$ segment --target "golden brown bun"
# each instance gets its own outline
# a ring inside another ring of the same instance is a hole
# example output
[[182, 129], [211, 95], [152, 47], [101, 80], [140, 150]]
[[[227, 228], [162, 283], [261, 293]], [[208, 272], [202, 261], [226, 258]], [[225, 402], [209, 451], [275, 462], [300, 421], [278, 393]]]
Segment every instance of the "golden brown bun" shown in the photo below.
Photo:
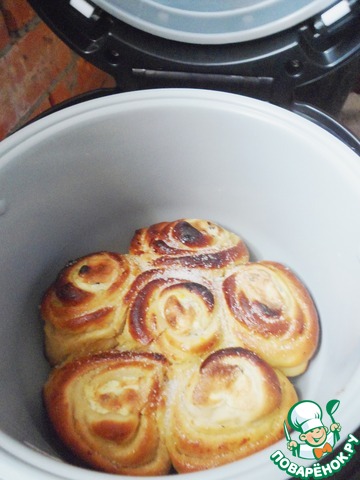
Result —
[[291, 406], [298, 400], [294, 388], [283, 374], [274, 370], [254, 353], [241, 348], [229, 348], [216, 351], [202, 362], [194, 356], [189, 362], [170, 364], [161, 354], [111, 351], [90, 355], [69, 361], [53, 370], [44, 388], [44, 401], [50, 419], [57, 433], [67, 447], [92, 467], [110, 473], [133, 475], [160, 475], [169, 473], [172, 464], [179, 473], [207, 469], [240, 459], [262, 449], [283, 437], [283, 423]]
[[181, 219], [171, 222], [162, 222], [137, 230], [131, 242], [130, 253], [145, 256], [152, 265], [157, 267], [175, 265], [187, 268], [222, 268], [234, 264], [246, 262], [249, 258], [249, 253], [245, 244], [237, 235], [212, 222], [199, 219]]
[[230, 315], [229, 322], [234, 333], [244, 344], [249, 349], [258, 354], [272, 366], [280, 369], [288, 376], [298, 375], [304, 372], [318, 345], [319, 329], [317, 313], [313, 302], [308, 292], [296, 276], [287, 268], [279, 263], [264, 261], [237, 266], [233, 269], [233, 273], [224, 280], [223, 289]]
[[70, 355], [80, 355], [95, 351], [108, 350], [116, 345], [116, 337], [122, 329], [125, 321], [126, 306], [123, 299], [131, 283], [140, 271], [136, 261], [132, 256], [106, 252], [101, 252], [89, 255], [72, 262], [61, 271], [53, 285], [48, 289], [41, 303], [41, 314], [45, 324], [45, 349], [48, 360], [53, 365], [63, 361]]
[[193, 355], [203, 357], [221, 346], [223, 339], [221, 320], [220, 303], [216, 297], [216, 290], [210, 279], [205, 277], [202, 271], [171, 268], [173, 269], [154, 269], [144, 272], [137, 277], [126, 296], [126, 301], [129, 306], [126, 325], [118, 339], [119, 349], [146, 349], [164, 354], [170, 361], [183, 361]]
[[164, 408], [163, 387], [167, 362], [163, 356], [149, 353], [117, 352], [112, 351], [79, 358], [54, 369], [44, 389], [44, 399], [49, 417], [59, 436], [68, 448], [92, 467], [109, 473], [133, 475], [160, 475], [168, 473], [171, 466], [163, 435], [158, 426], [163, 423]]
[[217, 351], [201, 363], [194, 359], [191, 363], [173, 365], [168, 388], [168, 403], [165, 418], [166, 434], [166, 442], [173, 465], [179, 473], [192, 472], [211, 468], [231, 462], [252, 454], [270, 445], [283, 437], [283, 424], [289, 409], [297, 400], [297, 395], [291, 383], [281, 372], [276, 371], [253, 353], [240, 348], [230, 348]]
[[309, 293], [299, 279], [284, 265], [271, 261], [250, 262], [247, 247], [238, 236], [209, 221], [193, 219], [183, 219], [172, 222], [163, 222], [136, 231], [127, 254], [100, 252], [76, 260], [62, 270], [43, 298], [40, 311], [44, 320], [46, 355], [54, 368], [44, 389], [44, 398], [50, 419], [63, 442], [77, 455], [94, 468], [107, 472], [134, 475], [159, 475], [168, 473], [172, 465], [180, 473], [207, 469], [240, 459], [264, 448], [282, 438], [284, 421], [290, 408], [297, 400], [296, 392], [286, 377], [303, 373], [318, 346], [319, 326], [316, 309]]

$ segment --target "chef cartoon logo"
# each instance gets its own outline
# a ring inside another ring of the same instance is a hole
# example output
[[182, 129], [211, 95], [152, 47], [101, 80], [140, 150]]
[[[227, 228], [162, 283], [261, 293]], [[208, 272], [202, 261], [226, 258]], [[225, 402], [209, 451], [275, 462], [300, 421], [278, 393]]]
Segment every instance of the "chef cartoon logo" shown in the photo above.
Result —
[[334, 451], [335, 446], [340, 438], [341, 424], [335, 420], [334, 416], [340, 405], [340, 400], [329, 400], [325, 407], [327, 415], [323, 416], [323, 410], [315, 401], [303, 400], [294, 404], [288, 412], [287, 421], [284, 421], [284, 431], [288, 449], [294, 457], [315, 462], [310, 466], [304, 466], [295, 461], [288, 458], [282, 451], [278, 450], [269, 457], [279, 468], [295, 478], [308, 479], [327, 478], [340, 470], [356, 453], [355, 446], [360, 444], [360, 440], [350, 433], [341, 452], [326, 459], [327, 455]]
[[341, 425], [335, 421], [333, 415], [338, 408], [340, 403], [338, 400], [332, 400], [327, 403], [326, 410], [330, 417], [331, 423], [329, 427], [323, 425], [323, 413], [321, 408], [316, 402], [305, 400], [297, 403], [291, 408], [288, 414], [288, 423], [293, 430], [299, 432], [299, 442], [291, 438], [285, 421], [284, 428], [286, 438], [288, 442], [286, 447], [292, 452], [294, 456], [306, 459], [319, 459], [332, 451], [340, 437]]

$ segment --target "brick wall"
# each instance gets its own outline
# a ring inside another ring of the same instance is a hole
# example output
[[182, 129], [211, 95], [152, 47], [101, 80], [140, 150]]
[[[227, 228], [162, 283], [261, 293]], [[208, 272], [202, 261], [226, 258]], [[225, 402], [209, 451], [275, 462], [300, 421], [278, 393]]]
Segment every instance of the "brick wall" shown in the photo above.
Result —
[[38, 17], [25, 0], [0, 0], [0, 141], [25, 123], [50, 107], [62, 101], [92, 90], [114, 86], [114, 82], [111, 77], [90, 64], [70, 50]]

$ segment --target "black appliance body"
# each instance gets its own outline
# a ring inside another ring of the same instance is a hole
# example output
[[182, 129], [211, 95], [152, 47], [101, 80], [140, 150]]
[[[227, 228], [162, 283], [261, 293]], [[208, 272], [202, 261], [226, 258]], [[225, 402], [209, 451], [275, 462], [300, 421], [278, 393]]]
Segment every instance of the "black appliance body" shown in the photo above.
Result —
[[[295, 101], [309, 104], [335, 116], [340, 110], [360, 73], [360, 0], [342, 0], [335, 2], [328, 8], [294, 26], [267, 36], [240, 42], [209, 44], [174, 40], [156, 35], [135, 27], [112, 15], [89, 0], [28, 0], [39, 15], [68, 46], [91, 63], [113, 76], [120, 91], [165, 87], [204, 88], [242, 94], [287, 107]], [[330, 22], [325, 20], [331, 12], [345, 6], [344, 13], [336, 16]], [[85, 5], [90, 12], [86, 14], [78, 5]]]

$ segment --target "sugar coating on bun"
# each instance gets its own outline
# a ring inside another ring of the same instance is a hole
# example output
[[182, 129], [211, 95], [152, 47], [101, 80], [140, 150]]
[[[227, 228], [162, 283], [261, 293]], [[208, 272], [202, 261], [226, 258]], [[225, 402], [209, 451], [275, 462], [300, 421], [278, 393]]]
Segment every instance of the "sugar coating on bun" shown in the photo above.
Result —
[[208, 469], [249, 456], [282, 438], [284, 421], [290, 408], [297, 400], [297, 393], [289, 378], [304, 372], [315, 353], [319, 343], [319, 321], [314, 303], [306, 287], [289, 267], [269, 260], [251, 261], [248, 249], [241, 237], [212, 221], [187, 218], [158, 223], [136, 230], [126, 253], [96, 252], [70, 262], [61, 270], [44, 295], [40, 308], [44, 324], [45, 352], [52, 369], [44, 390], [45, 405], [50, 420], [65, 446], [92, 468], [109, 473], [150, 476], [166, 474], [173, 470], [182, 473]]

